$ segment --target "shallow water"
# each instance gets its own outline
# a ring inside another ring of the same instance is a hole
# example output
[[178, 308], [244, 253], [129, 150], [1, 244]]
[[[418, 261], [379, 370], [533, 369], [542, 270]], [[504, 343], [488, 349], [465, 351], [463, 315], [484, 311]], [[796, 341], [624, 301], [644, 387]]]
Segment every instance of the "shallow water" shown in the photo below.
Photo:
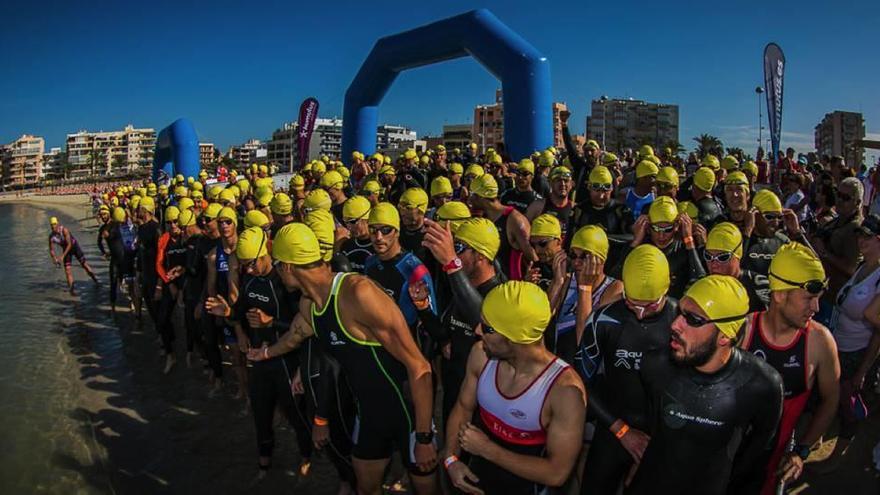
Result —
[[[109, 317], [97, 316], [99, 291], [76, 262], [73, 269], [79, 296], [73, 297], [66, 293], [63, 270], [54, 267], [47, 253], [48, 219], [56, 214], [79, 240], [88, 260], [93, 262], [100, 278], [104, 273], [106, 263], [100, 263], [92, 229], [85, 231], [77, 221], [89, 215], [86, 208], [78, 209], [82, 214], [75, 219], [35, 206], [0, 204], [0, 236], [4, 265], [0, 271], [0, 331], [3, 353], [0, 365], [0, 493], [106, 493], [114, 490], [102, 480], [103, 448], [95, 441], [91, 417], [110, 395], [94, 385], [116, 381], [97, 367], [109, 358], [118, 370], [121, 340]], [[89, 322], [84, 324], [84, 312], [88, 312]]]

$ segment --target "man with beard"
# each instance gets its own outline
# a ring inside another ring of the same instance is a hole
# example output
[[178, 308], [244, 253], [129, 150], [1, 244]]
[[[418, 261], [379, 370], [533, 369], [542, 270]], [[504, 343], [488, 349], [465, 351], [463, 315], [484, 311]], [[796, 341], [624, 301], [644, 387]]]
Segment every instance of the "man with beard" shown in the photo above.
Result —
[[[466, 378], [447, 424], [444, 463], [453, 486], [467, 493], [507, 494], [542, 493], [550, 487], [561, 487], [567, 480], [577, 459], [581, 443], [586, 401], [586, 393], [581, 382], [568, 364], [548, 351], [543, 344], [543, 333], [551, 317], [547, 295], [532, 283], [512, 280], [492, 289], [483, 300], [481, 324], [477, 331], [483, 341], [474, 345], [467, 363]], [[458, 459], [462, 451], [472, 454], [468, 462]]]
[[626, 259], [623, 272], [624, 298], [594, 312], [588, 321], [575, 359], [575, 365], [590, 393], [589, 412], [597, 418], [597, 429], [584, 467], [582, 493], [615, 493], [633, 464], [639, 462], [647, 445], [651, 431], [649, 411], [650, 397], [641, 384], [640, 371], [643, 357], [648, 353], [665, 350], [669, 340], [669, 327], [677, 314], [677, 301], [668, 297], [669, 281], [669, 266], [663, 253], [652, 245], [642, 245], [633, 250]]
[[635, 167], [635, 183], [632, 189], [627, 193], [626, 200], [626, 204], [632, 214], [633, 219], [638, 218], [647, 207], [654, 201], [655, 195], [655, 180], [659, 170], [657, 166], [651, 161], [647, 160], [643, 160]]
[[[773, 494], [778, 482], [786, 483], [799, 477], [812, 446], [827, 430], [836, 413], [840, 391], [840, 368], [835, 341], [828, 329], [812, 319], [819, 308], [819, 299], [826, 286], [825, 272], [818, 257], [806, 246], [793, 242], [780, 248], [770, 265], [770, 306], [764, 311], [751, 314], [747, 321], [741, 347], [763, 359], [782, 376], [784, 395], [782, 418], [775, 447], [766, 464], [766, 473], [762, 494]], [[812, 417], [791, 451], [786, 450], [815, 385], [818, 385], [819, 402]]]
[[726, 208], [726, 216], [727, 220], [737, 226], [742, 231], [749, 231], [753, 228], [754, 216], [748, 214], [749, 202], [751, 194], [749, 180], [743, 172], [735, 171], [727, 176], [724, 181], [723, 189]]
[[748, 297], [742, 285], [731, 276], [711, 275], [699, 280], [690, 287], [679, 303], [679, 315], [671, 325], [669, 352], [654, 353], [643, 360], [640, 375], [652, 398], [652, 417], [651, 438], [626, 494], [696, 494], [707, 495], [726, 494], [730, 485], [745, 479], [741, 493], [756, 493], [763, 478], [766, 455], [772, 448], [782, 408], [782, 381], [778, 373], [764, 361], [735, 346], [748, 311]]
[[[542, 288], [542, 290], [548, 291], [554, 278], [564, 276], [564, 264], [557, 266], [561, 262], [558, 258], [565, 258], [562, 249], [562, 230], [559, 220], [554, 216], [545, 213], [540, 215], [531, 222], [530, 239], [529, 241], [539, 260], [531, 266], [526, 279]], [[549, 294], [550, 300], [555, 301], [555, 294]], [[561, 289], [560, 285], [556, 284], [556, 290]]]
[[403, 249], [411, 252], [421, 260], [427, 260], [427, 253], [425, 249], [422, 245], [422, 240], [424, 236], [423, 228], [429, 200], [426, 192], [422, 188], [415, 187], [406, 190], [401, 197], [398, 205], [401, 221], [400, 242]]
[[590, 172], [587, 182], [589, 194], [579, 202], [580, 215], [578, 221], [580, 227], [588, 225], [600, 225], [608, 235], [621, 234], [628, 232], [627, 226], [633, 222], [626, 213], [623, 205], [616, 204], [613, 199], [614, 189], [613, 178], [609, 169], [604, 166], [597, 166]]
[[526, 158], [520, 161], [516, 169], [514, 187], [505, 191], [501, 196], [501, 203], [515, 207], [521, 213], [526, 214], [526, 211], [531, 204], [537, 200], [544, 199], [532, 187], [532, 182], [535, 170], [535, 166], [531, 159]]

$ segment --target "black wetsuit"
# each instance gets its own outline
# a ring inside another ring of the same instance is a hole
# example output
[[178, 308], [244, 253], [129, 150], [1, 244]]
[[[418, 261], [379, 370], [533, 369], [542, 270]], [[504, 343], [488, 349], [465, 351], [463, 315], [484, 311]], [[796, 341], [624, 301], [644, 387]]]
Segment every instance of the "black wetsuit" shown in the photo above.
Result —
[[430, 336], [440, 345], [450, 344], [450, 358], [442, 361], [441, 377], [444, 391], [443, 404], [443, 419], [447, 418], [458, 397], [458, 393], [465, 377], [467, 359], [473, 345], [478, 339], [474, 330], [481, 320], [481, 307], [484, 296], [493, 288], [502, 283], [501, 277], [497, 274], [477, 287], [473, 287], [461, 269], [447, 277], [452, 296], [439, 317], [428, 309], [419, 311], [419, 317]]
[[769, 272], [769, 267], [771, 262], [779, 248], [783, 245], [791, 242], [789, 238], [781, 232], [776, 232], [772, 237], [763, 237], [753, 234], [748, 240], [747, 246], [745, 246], [742, 263], [742, 267], [758, 273], [767, 276]]
[[626, 205], [618, 204], [611, 202], [603, 208], [596, 208], [591, 205], [588, 198], [585, 203], [581, 203], [580, 208], [580, 216], [577, 223], [579, 228], [588, 225], [598, 225], [602, 227], [608, 235], [629, 233], [632, 223], [632, 213], [628, 211]]
[[[173, 344], [175, 337], [173, 319], [173, 314], [177, 299], [176, 295], [177, 291], [182, 290], [184, 285], [184, 274], [175, 279], [170, 281], [163, 280], [161, 298], [157, 305], [157, 328], [160, 334], [165, 352], [169, 354], [173, 354]], [[167, 242], [164, 246], [162, 265], [166, 274], [173, 269], [179, 267], [186, 267], [186, 247], [183, 241], [166, 233], [160, 239], [160, 245], [163, 238], [167, 238]]]
[[366, 261], [369, 257], [375, 254], [369, 237], [363, 240], [359, 239], [353, 237], [345, 241], [340, 247], [339, 252], [347, 257], [352, 267], [353, 271], [364, 274]]
[[422, 227], [416, 230], [410, 230], [401, 225], [401, 228], [399, 232], [399, 242], [404, 251], [409, 251], [421, 260], [425, 260], [429, 258], [430, 254], [426, 248], [422, 245], [422, 241], [424, 238], [424, 231]]
[[669, 350], [658, 351], [644, 359], [640, 375], [652, 398], [651, 419], [651, 438], [634, 479], [625, 494], [681, 494], [718, 495], [728, 493], [728, 485], [735, 484], [742, 490], [735, 493], [757, 493], [763, 481], [767, 453], [773, 449], [775, 433], [781, 416], [783, 397], [783, 389], [781, 377], [770, 365], [750, 353], [734, 347], [729, 361], [715, 374], [704, 374], [691, 367], [671, 365]]
[[651, 425], [649, 413], [650, 397], [642, 385], [640, 373], [644, 356], [649, 353], [668, 350], [671, 324], [678, 314], [678, 302], [670, 297], [658, 314], [639, 320], [627, 306], [624, 300], [620, 300], [592, 313], [586, 325], [575, 359], [575, 368], [582, 377], [590, 395], [588, 412], [597, 419], [597, 427], [584, 470], [582, 493], [614, 493], [632, 465], [632, 457], [608, 428], [619, 418], [631, 427], [650, 435]]
[[505, 191], [500, 197], [501, 204], [512, 206], [517, 209], [520, 213], [525, 214], [528, 207], [532, 202], [544, 198], [535, 191], [531, 189], [525, 191], [521, 191], [515, 187]]
[[426, 177], [422, 172], [414, 168], [407, 168], [398, 170], [395, 181], [392, 185], [388, 197], [386, 201], [390, 202], [396, 206], [399, 202], [400, 198], [407, 189], [416, 187], [426, 189]]
[[720, 202], [713, 196], [707, 196], [694, 203], [698, 211], [698, 215], [697, 222], [704, 226], [709, 231], [718, 222], [724, 219], [724, 209]]
[[106, 242], [110, 257], [110, 266], [111, 270], [110, 281], [110, 298], [111, 304], [115, 305], [117, 298], [117, 288], [119, 280], [128, 279], [132, 284], [135, 274], [135, 264], [137, 252], [137, 244], [136, 240], [137, 232], [134, 226], [128, 223], [120, 224], [116, 222], [109, 222], [106, 229], [107, 235]]
[[[295, 402], [290, 384], [299, 365], [299, 351], [295, 352], [253, 363], [248, 372], [248, 389], [256, 430], [259, 456], [271, 457], [274, 446], [273, 418], [275, 409], [278, 405], [296, 432], [301, 457], [310, 458], [312, 450], [312, 445], [309, 427], [302, 410]], [[245, 274], [241, 277], [239, 296], [233, 311], [233, 320], [240, 324], [246, 335], [252, 348], [258, 348], [276, 343], [281, 335], [288, 331], [299, 301], [299, 292], [288, 293], [275, 269], [263, 276]], [[255, 308], [274, 318], [270, 326], [262, 328], [252, 328], [247, 321], [247, 312]]]
[[158, 245], [158, 241], [160, 234], [158, 221], [152, 220], [138, 226], [137, 236], [138, 254], [138, 265], [141, 277], [141, 293], [149, 314], [155, 323], [157, 319], [156, 309], [157, 305], [153, 298], [154, 291], [158, 281], [158, 275], [156, 271], [156, 261]]
[[[207, 272], [207, 256], [217, 241], [202, 235], [196, 235], [191, 237], [185, 242], [186, 252], [184, 296], [186, 333], [187, 352], [193, 352], [195, 341], [199, 342], [204, 351], [204, 337], [202, 323], [195, 319], [195, 310], [203, 301], [205, 279]], [[209, 353], [205, 351], [206, 360]]]
[[570, 199], [566, 198], [564, 206], [557, 206], [548, 196], [545, 200], [543, 209], [541, 213], [552, 215], [559, 220], [562, 232], [563, 243], [567, 246], [568, 231], [570, 228], [570, 218], [572, 215], [573, 209], [573, 205]]
[[513, 248], [509, 242], [507, 233], [509, 216], [516, 209], [512, 206], [506, 206], [501, 215], [493, 222], [498, 230], [500, 239], [500, 245], [496, 257], [506, 278], [510, 280], [521, 280], [523, 277], [523, 255], [522, 251]]
[[313, 305], [311, 310], [312, 326], [323, 351], [339, 363], [350, 385], [357, 403], [357, 419], [354, 427], [352, 456], [364, 460], [388, 459], [396, 447], [408, 469], [418, 472], [413, 453], [415, 424], [414, 410], [408, 398], [408, 377], [406, 368], [377, 342], [359, 340], [350, 335], [339, 318], [338, 291], [345, 278], [353, 275], [338, 273], [334, 278], [330, 293], [323, 308], [318, 308]]

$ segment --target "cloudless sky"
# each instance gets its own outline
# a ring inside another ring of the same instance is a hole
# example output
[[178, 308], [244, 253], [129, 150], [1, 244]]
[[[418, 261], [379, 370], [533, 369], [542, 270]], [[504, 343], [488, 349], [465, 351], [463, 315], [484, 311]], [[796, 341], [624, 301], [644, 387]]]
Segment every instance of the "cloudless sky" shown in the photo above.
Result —
[[[880, 139], [880, 57], [876, 32], [880, 22], [880, 4], [877, 0], [688, 2], [509, 1], [365, 2], [160, 1], [22, 2], [5, 0], [0, 8], [0, 136], [2, 144], [26, 133], [44, 136], [48, 146], [63, 146], [66, 134], [80, 130], [116, 130], [128, 123], [159, 130], [182, 115], [193, 120], [201, 141], [212, 141], [223, 150], [252, 137], [265, 139], [284, 122], [295, 120], [300, 102], [310, 95], [320, 99], [320, 117], [341, 116], [345, 91], [376, 39], [479, 7], [487, 7], [550, 60], [554, 99], [569, 105], [574, 130], [582, 133], [590, 99], [604, 95], [680, 105], [680, 141], [690, 150], [693, 136], [706, 131], [753, 153], [757, 135], [757, 104], [754, 88], [763, 82], [762, 51], [767, 42], [776, 41], [786, 54], [782, 145], [812, 150], [814, 127], [828, 111], [843, 110], [863, 112], [869, 136]], [[399, 77], [380, 107], [380, 122], [408, 125], [421, 135], [439, 133], [443, 124], [470, 123], [474, 105], [493, 102], [498, 82], [475, 61], [467, 58], [407, 71]]]

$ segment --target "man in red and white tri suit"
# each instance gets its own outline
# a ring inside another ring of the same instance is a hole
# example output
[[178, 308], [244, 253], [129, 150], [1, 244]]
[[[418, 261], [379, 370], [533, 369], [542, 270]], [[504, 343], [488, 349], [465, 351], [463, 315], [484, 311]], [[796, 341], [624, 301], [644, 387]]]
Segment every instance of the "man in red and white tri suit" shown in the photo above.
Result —
[[[586, 405], [586, 392], [580, 379], [571, 367], [546, 349], [542, 337], [551, 315], [548, 297], [536, 284], [520, 281], [510, 281], [493, 288], [483, 300], [482, 322], [476, 333], [483, 339], [472, 348], [467, 365], [466, 376], [455, 405], [448, 419], [444, 464], [454, 486], [463, 492], [510, 495], [546, 493], [547, 487], [562, 486], [571, 474], [581, 448]], [[477, 412], [475, 423], [468, 422]]]

